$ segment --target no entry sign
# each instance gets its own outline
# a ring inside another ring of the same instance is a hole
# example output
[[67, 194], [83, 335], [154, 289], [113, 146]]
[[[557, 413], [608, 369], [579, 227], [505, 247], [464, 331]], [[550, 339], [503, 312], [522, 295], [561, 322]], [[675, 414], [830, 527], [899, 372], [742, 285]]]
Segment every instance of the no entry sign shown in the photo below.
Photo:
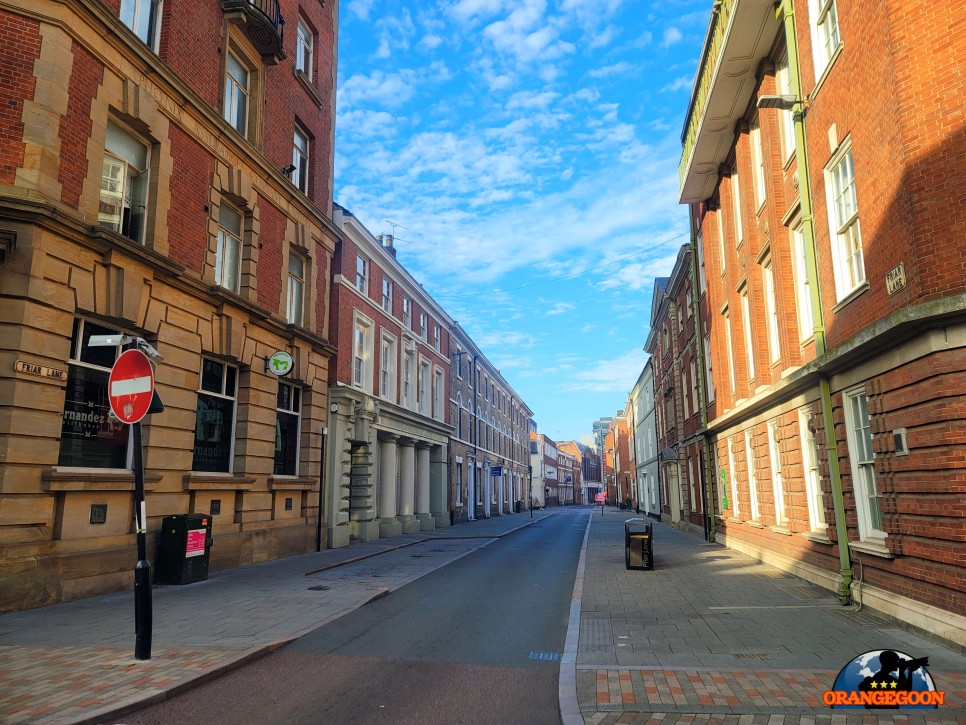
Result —
[[604, 502], [607, 496], [603, 493], [597, 493], [595, 496], [595, 500], [600, 503]]
[[154, 388], [154, 374], [153, 369], [146, 355], [139, 350], [133, 349], [124, 352], [119, 356], [111, 371], [109, 379], [109, 401], [112, 410], [120, 421], [130, 424], [137, 423], [146, 415], [152, 400]]

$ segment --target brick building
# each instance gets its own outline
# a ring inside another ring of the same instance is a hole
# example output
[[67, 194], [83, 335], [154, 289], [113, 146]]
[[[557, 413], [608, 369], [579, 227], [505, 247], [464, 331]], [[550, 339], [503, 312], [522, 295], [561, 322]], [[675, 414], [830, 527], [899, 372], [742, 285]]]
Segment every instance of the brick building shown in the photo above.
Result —
[[534, 508], [559, 505], [560, 501], [558, 486], [559, 479], [558, 472], [558, 454], [555, 442], [546, 435], [530, 431], [530, 455], [532, 470], [532, 492], [533, 500], [532, 504]]
[[707, 489], [704, 468], [707, 452], [704, 443], [698, 379], [700, 365], [696, 335], [697, 325], [691, 272], [692, 254], [690, 245], [682, 245], [669, 278], [657, 278], [652, 302], [651, 327], [644, 349], [652, 355], [656, 432], [661, 490], [662, 518], [681, 528], [706, 533]]
[[966, 381], [966, 207], [959, 202], [965, 194], [966, 117], [964, 73], [966, 5], [880, 0], [861, 4], [791, 0], [769, 0], [728, 0], [715, 3], [684, 127], [680, 200], [690, 206], [699, 290], [700, 342], [707, 355], [708, 434], [715, 448], [717, 536], [728, 545], [837, 591], [843, 604], [853, 600], [963, 644], [966, 639], [963, 501], [966, 494], [966, 458], [963, 453]]
[[579, 500], [580, 488], [580, 469], [576, 455], [565, 452], [558, 442], [557, 447], [558, 471], [558, 493], [561, 505], [570, 505]]
[[658, 481], [658, 449], [655, 425], [653, 359], [649, 356], [631, 394], [633, 416], [632, 427], [636, 482], [636, 510], [659, 518], [661, 508]]
[[578, 471], [579, 490], [575, 490], [575, 503], [594, 503], [594, 497], [600, 488], [600, 460], [595, 450], [589, 446], [577, 441], [568, 441], [557, 444], [558, 450], [571, 455], [575, 458]]
[[532, 412], [463, 328], [453, 321], [451, 343], [452, 370], [449, 403], [453, 431], [449, 473], [449, 505], [454, 520], [459, 522], [519, 511], [527, 506], [528, 467], [530, 462], [529, 445], [529, 429]]
[[617, 414], [614, 419], [614, 454], [615, 486], [617, 494], [617, 503], [627, 508], [637, 508], [637, 493], [635, 483], [636, 468], [633, 453], [632, 421], [633, 415], [629, 396], [624, 409]]
[[453, 430], [449, 422], [450, 332], [453, 322], [397, 260], [391, 234], [376, 239], [351, 212], [335, 204], [333, 218], [345, 236], [337, 244], [333, 264], [330, 329], [341, 353], [330, 370], [330, 395], [324, 502], [328, 546], [346, 546], [351, 539], [368, 540], [433, 529], [450, 524], [447, 492], [449, 440]]
[[[319, 484], [330, 360], [336, 351], [328, 341], [328, 278], [338, 231], [331, 222], [337, 3], [136, 3], [132, 0], [68, 4], [36, 0], [5, 5], [0, 14], [0, 69], [0, 320], [0, 610], [19, 609], [131, 587], [135, 553], [131, 428], [108, 415], [107, 378], [119, 348], [89, 346], [91, 335], [119, 333], [146, 339], [164, 356], [155, 383], [166, 410], [148, 417], [143, 426], [148, 545], [152, 555], [162, 516], [194, 512], [211, 515], [213, 524], [212, 570], [314, 550], [319, 544]], [[266, 359], [278, 350], [292, 355], [292, 371], [280, 378], [267, 369]]]

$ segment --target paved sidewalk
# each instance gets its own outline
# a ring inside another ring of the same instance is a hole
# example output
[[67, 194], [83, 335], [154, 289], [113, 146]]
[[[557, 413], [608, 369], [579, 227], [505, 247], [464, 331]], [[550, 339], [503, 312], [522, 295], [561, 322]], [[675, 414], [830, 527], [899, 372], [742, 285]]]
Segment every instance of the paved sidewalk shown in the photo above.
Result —
[[434, 531], [406, 535], [214, 573], [206, 581], [183, 586], [155, 586], [152, 591], [153, 617], [152, 660], [134, 660], [134, 602], [131, 590], [22, 612], [0, 615], [0, 723], [106, 723], [135, 707], [162, 699], [266, 653], [507, 534], [563, 510], [552, 509], [489, 518]]
[[[625, 569], [622, 523], [634, 514], [609, 508], [602, 517], [599, 510], [592, 517], [570, 621], [579, 620], [579, 642], [561, 669], [561, 708], [565, 723], [599, 724], [660, 722], [797, 724], [831, 722], [877, 722], [872, 712], [832, 710], [820, 700], [843, 666], [857, 656], [870, 650], [895, 649], [914, 657], [929, 656], [928, 669], [938, 688], [946, 691], [946, 707], [878, 715], [878, 721], [966, 723], [966, 656], [898, 627], [869, 611], [841, 607], [832, 593], [748, 557], [659, 523], [653, 525], [655, 568], [651, 571]], [[574, 713], [572, 693], [564, 693], [564, 685], [575, 682], [579, 716]]]

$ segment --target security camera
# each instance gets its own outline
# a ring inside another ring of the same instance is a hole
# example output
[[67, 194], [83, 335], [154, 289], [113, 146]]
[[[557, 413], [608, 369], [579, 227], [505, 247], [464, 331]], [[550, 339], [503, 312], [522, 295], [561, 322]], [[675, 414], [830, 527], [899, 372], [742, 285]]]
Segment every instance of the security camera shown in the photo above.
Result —
[[138, 347], [144, 354], [148, 356], [151, 362], [155, 365], [161, 364], [164, 358], [152, 345], [142, 338], [137, 338], [135, 341]]
[[133, 342], [130, 336], [118, 333], [119, 334], [99, 335], [91, 335], [87, 345], [93, 347], [114, 347]]

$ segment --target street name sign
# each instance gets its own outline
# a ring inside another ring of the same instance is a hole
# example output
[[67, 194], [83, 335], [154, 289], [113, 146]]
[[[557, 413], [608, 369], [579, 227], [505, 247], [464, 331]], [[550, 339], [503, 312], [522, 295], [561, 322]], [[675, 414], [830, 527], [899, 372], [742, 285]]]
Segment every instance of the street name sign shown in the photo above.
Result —
[[110, 373], [108, 391], [111, 409], [120, 421], [130, 424], [139, 422], [147, 413], [152, 401], [154, 389], [154, 372], [148, 357], [140, 350], [132, 349], [124, 352], [119, 356]]

